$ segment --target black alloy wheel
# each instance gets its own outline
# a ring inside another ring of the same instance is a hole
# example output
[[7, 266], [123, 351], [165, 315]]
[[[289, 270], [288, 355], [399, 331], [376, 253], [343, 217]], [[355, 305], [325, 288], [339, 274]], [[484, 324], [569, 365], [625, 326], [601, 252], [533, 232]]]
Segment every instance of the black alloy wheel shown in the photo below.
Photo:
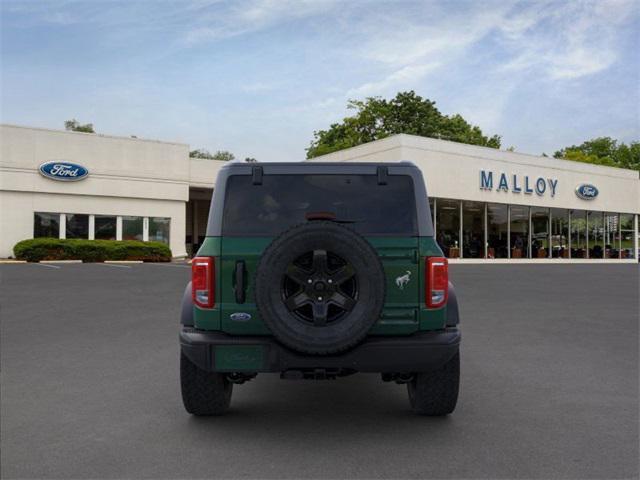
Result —
[[294, 313], [304, 322], [320, 327], [340, 320], [346, 314], [352, 311], [358, 299], [358, 291], [354, 268], [350, 263], [333, 253], [322, 249], [316, 249], [299, 257], [289, 264], [286, 271], [282, 289], [283, 300], [288, 310]]

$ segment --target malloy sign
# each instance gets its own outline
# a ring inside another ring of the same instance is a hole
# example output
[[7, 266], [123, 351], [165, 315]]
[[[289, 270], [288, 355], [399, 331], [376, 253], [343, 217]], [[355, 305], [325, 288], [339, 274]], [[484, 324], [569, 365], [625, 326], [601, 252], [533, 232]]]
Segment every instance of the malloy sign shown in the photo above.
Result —
[[516, 193], [533, 194], [534, 192], [539, 196], [549, 195], [554, 198], [558, 185], [558, 179], [539, 177], [535, 178], [528, 175], [509, 174], [502, 172], [494, 174], [494, 171], [480, 170], [480, 189], [490, 191], [494, 189], [494, 185], [496, 191], [500, 191]]

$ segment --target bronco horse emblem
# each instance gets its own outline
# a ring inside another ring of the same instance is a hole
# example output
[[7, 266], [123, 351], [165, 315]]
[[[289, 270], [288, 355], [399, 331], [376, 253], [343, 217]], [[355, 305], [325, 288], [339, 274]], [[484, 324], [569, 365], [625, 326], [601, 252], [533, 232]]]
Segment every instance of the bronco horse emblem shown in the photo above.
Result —
[[398, 286], [400, 290], [403, 290], [410, 280], [411, 272], [406, 270], [406, 274], [398, 277], [395, 280], [396, 285]]

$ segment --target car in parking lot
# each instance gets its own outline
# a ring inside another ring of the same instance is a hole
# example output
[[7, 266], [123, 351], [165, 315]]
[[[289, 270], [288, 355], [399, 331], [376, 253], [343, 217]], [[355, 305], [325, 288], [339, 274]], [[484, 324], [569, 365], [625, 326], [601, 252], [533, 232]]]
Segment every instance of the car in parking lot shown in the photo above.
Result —
[[456, 294], [448, 278], [448, 263], [434, 237], [427, 194], [421, 171], [412, 163], [298, 163], [229, 164], [220, 171], [212, 200], [206, 238], [192, 262], [192, 278], [183, 295], [180, 338], [181, 348], [180, 366], [182, 397], [187, 412], [197, 415], [220, 415], [228, 409], [234, 384], [241, 384], [261, 373], [279, 373], [283, 379], [331, 379], [361, 372], [381, 373], [382, 379], [408, 385], [409, 402], [416, 414], [445, 415], [454, 411], [458, 397], [460, 329]]

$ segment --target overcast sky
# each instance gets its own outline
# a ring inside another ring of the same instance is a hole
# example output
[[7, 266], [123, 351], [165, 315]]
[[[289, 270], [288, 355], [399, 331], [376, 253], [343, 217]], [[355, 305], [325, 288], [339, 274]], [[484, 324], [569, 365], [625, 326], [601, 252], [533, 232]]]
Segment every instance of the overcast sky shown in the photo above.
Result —
[[203, 1], [2, 1], [2, 122], [61, 129], [68, 118], [94, 123], [97, 132], [184, 142], [195, 148], [231, 150], [238, 157], [252, 156], [264, 161], [303, 160], [314, 130], [323, 129], [347, 115], [346, 100], [377, 95], [390, 97], [400, 90], [412, 89], [435, 102], [444, 114], [459, 113], [486, 133], [503, 135], [503, 148], [514, 146], [517, 151], [538, 154], [601, 135], [628, 141], [640, 138], [640, 1], [551, 2], [541, 1], [356, 2], [263, 0], [242, 2]]

